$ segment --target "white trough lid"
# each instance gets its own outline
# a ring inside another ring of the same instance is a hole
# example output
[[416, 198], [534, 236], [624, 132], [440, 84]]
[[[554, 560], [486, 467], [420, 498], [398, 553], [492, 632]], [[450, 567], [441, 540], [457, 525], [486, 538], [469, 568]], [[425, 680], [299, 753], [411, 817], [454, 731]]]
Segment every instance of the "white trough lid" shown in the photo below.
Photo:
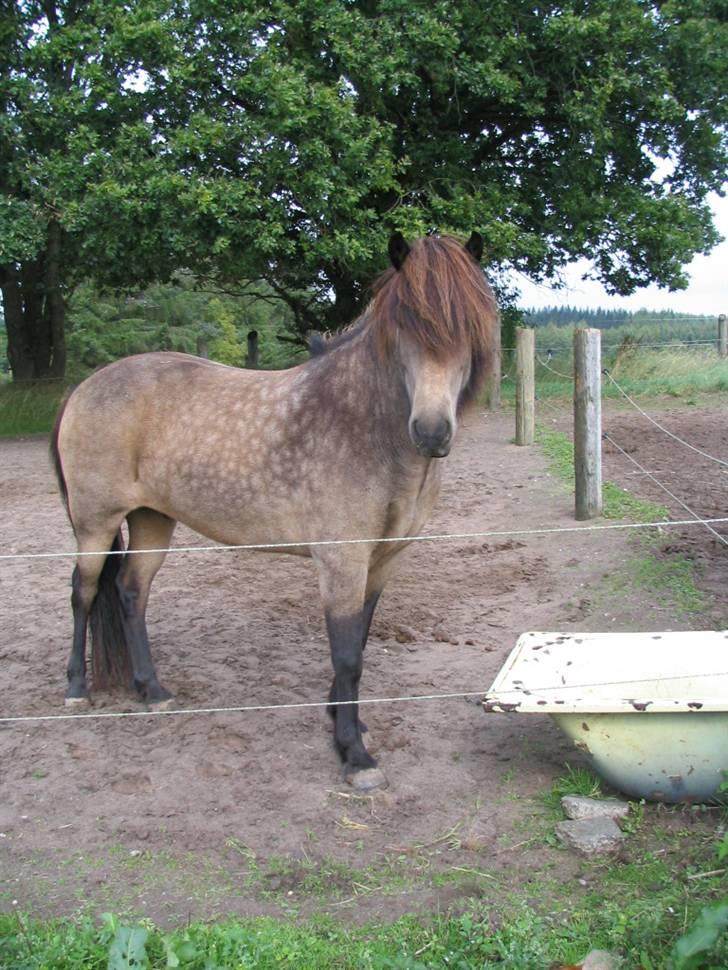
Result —
[[516, 711], [528, 713], [583, 713], [728, 711], [728, 631], [687, 631], [666, 633], [552, 633], [528, 632], [521, 636], [486, 695], [484, 705], [487, 711]]

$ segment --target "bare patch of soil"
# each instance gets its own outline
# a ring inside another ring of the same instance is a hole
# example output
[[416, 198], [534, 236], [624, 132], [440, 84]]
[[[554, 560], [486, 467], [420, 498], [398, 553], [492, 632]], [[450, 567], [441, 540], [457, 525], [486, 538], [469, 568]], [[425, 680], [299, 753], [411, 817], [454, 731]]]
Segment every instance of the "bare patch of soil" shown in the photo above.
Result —
[[[557, 864], [560, 881], [575, 878], [580, 863], [546, 843], [541, 795], [577, 756], [546, 716], [487, 715], [473, 698], [371, 705], [366, 711], [369, 744], [389, 778], [389, 789], [359, 799], [342, 781], [323, 709], [0, 724], [2, 791], [0, 802], [0, 905], [52, 915], [111, 908], [147, 913], [162, 924], [195, 917], [327, 907], [348, 919], [383, 918], [453, 906], [461, 896], [489, 896], [504, 879], [527, 890], [531, 875]], [[635, 554], [627, 532], [573, 532], [547, 535], [495, 536], [414, 544], [382, 598], [367, 649], [362, 694], [369, 698], [486, 690], [520, 633], [528, 630], [645, 630], [701, 626], [701, 619], [678, 615], [661, 599], [658, 610], [648, 594], [614, 584]], [[225, 552], [170, 556], [153, 589], [149, 626], [158, 671], [181, 709], [324, 700], [332, 674], [312, 566], [306, 560]], [[471, 417], [450, 460], [432, 534], [574, 527], [572, 496], [549, 474], [539, 449], [513, 446], [512, 414]], [[69, 560], [0, 561], [0, 678], [3, 716], [63, 714], [64, 666], [70, 644]], [[72, 550], [73, 541], [48, 464], [45, 439], [0, 441], [0, 553]], [[616, 440], [652, 469], [659, 458], [666, 483], [688, 466], [693, 507], [702, 515], [722, 514], [712, 484], [696, 502], [697, 463], [667, 438], [645, 455], [645, 433], [625, 414], [611, 426]], [[725, 412], [692, 411], [669, 418], [694, 444], [726, 457]], [[689, 530], [663, 539], [699, 559], [708, 591], [725, 589], [725, 554]], [[607, 453], [607, 476], [651, 497], [650, 486]], [[128, 698], [95, 696], [96, 711], [140, 709]], [[179, 529], [177, 544], [197, 543], [197, 537]]]
[[[691, 511], [701, 518], [728, 518], [728, 403], [721, 407], [661, 408], [650, 414], [663, 428], [692, 447], [687, 447], [664, 433], [647, 418], [638, 414], [609, 413], [604, 423], [605, 430], [614, 443], [606, 442], [604, 452], [605, 476], [631, 491], [666, 506], [674, 519], [692, 519]], [[726, 592], [728, 588], [728, 546], [720, 537], [728, 542], [728, 522], [711, 526], [671, 530], [660, 543], [662, 556], [685, 558], [695, 563], [698, 584], [711, 598], [708, 617], [717, 623], [728, 623]], [[657, 482], [669, 489], [669, 495]], [[634, 464], [635, 459], [644, 471]]]

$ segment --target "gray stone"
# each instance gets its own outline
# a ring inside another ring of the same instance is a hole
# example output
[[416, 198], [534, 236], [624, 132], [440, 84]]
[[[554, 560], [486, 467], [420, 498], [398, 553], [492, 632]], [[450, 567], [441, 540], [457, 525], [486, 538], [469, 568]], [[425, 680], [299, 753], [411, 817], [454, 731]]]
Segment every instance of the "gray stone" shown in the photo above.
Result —
[[607, 951], [601, 950], [594, 950], [589, 953], [581, 965], [582, 970], [617, 970], [619, 964], [617, 958]]
[[626, 818], [629, 813], [629, 804], [617, 799], [595, 799], [587, 797], [574, 795], [568, 795], [561, 798], [561, 804], [565, 814], [570, 819], [595, 818]]
[[586, 856], [611, 853], [617, 851], [625, 837], [612, 818], [585, 818], [557, 823], [555, 830], [557, 835], [565, 844]]

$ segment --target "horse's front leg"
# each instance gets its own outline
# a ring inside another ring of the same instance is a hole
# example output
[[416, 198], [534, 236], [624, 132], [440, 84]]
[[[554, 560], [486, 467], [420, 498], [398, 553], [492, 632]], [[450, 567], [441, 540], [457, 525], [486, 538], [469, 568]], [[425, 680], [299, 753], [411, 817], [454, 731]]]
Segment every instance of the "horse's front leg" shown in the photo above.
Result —
[[[361, 634], [362, 654], [365, 649], [374, 612], [382, 591], [378, 590], [367, 595], [362, 612], [362, 630]], [[329, 696], [330, 706], [326, 709], [332, 720], [336, 720], [337, 708], [335, 705], [337, 698], [337, 683], [336, 676], [334, 676]], [[360, 733], [366, 733], [368, 729], [359, 716], [358, 723]]]
[[363, 666], [364, 635], [366, 622], [363, 609], [353, 616], [337, 616], [327, 610], [326, 617], [327, 627], [335, 676], [330, 695], [331, 707], [334, 719], [334, 738], [336, 747], [343, 761], [347, 781], [359, 790], [366, 791], [386, 786], [386, 780], [376, 761], [365, 747], [362, 738], [362, 726], [358, 716], [359, 685]]
[[331, 703], [329, 710], [334, 719], [334, 741], [343, 763], [347, 781], [359, 790], [370, 790], [386, 786], [385, 776], [377, 767], [377, 762], [366, 749], [362, 739], [362, 727], [358, 715], [359, 686], [363, 665], [363, 650], [377, 597], [365, 599], [367, 572], [366, 567], [357, 569], [348, 564], [319, 561], [320, 583], [334, 671], [334, 679], [329, 698]]

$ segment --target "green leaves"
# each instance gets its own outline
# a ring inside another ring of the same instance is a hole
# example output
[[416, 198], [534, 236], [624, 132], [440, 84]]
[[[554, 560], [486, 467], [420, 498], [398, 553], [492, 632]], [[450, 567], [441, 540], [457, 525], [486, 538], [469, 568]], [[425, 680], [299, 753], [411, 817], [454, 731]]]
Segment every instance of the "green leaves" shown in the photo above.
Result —
[[113, 915], [106, 913], [103, 918], [107, 928], [113, 935], [109, 948], [108, 970], [146, 970], [149, 966], [145, 943], [149, 934], [147, 930], [141, 926], [127, 926], [119, 923]]
[[42, 212], [31, 201], [0, 195], [0, 263], [19, 262], [34, 259], [44, 246], [46, 235], [46, 224]]
[[699, 970], [710, 965], [706, 960], [706, 955], [713, 948], [720, 937], [728, 928], [728, 899], [705, 908], [691, 929], [678, 940], [672, 949], [669, 964], [669, 970]]
[[263, 279], [292, 310], [298, 332], [341, 326], [360, 310], [366, 285], [385, 264], [385, 240], [393, 228], [413, 236], [432, 226], [467, 236], [474, 227], [484, 235], [491, 269], [513, 266], [538, 279], [552, 276], [567, 262], [583, 255], [595, 257], [598, 274], [611, 289], [624, 294], [651, 281], [681, 287], [684, 264], [717, 240], [704, 199], [725, 177], [728, 24], [721, 6], [711, 0], [572, 0], [534, 4], [525, 0], [286, 0], [238, 5], [215, 0], [55, 3], [16, 5], [0, 28], [0, 265], [16, 270], [29, 259], [44, 259], [48, 223], [55, 220], [63, 231], [62, 284], [66, 293], [84, 277], [114, 287], [147, 284], [184, 268], [228, 282]]

